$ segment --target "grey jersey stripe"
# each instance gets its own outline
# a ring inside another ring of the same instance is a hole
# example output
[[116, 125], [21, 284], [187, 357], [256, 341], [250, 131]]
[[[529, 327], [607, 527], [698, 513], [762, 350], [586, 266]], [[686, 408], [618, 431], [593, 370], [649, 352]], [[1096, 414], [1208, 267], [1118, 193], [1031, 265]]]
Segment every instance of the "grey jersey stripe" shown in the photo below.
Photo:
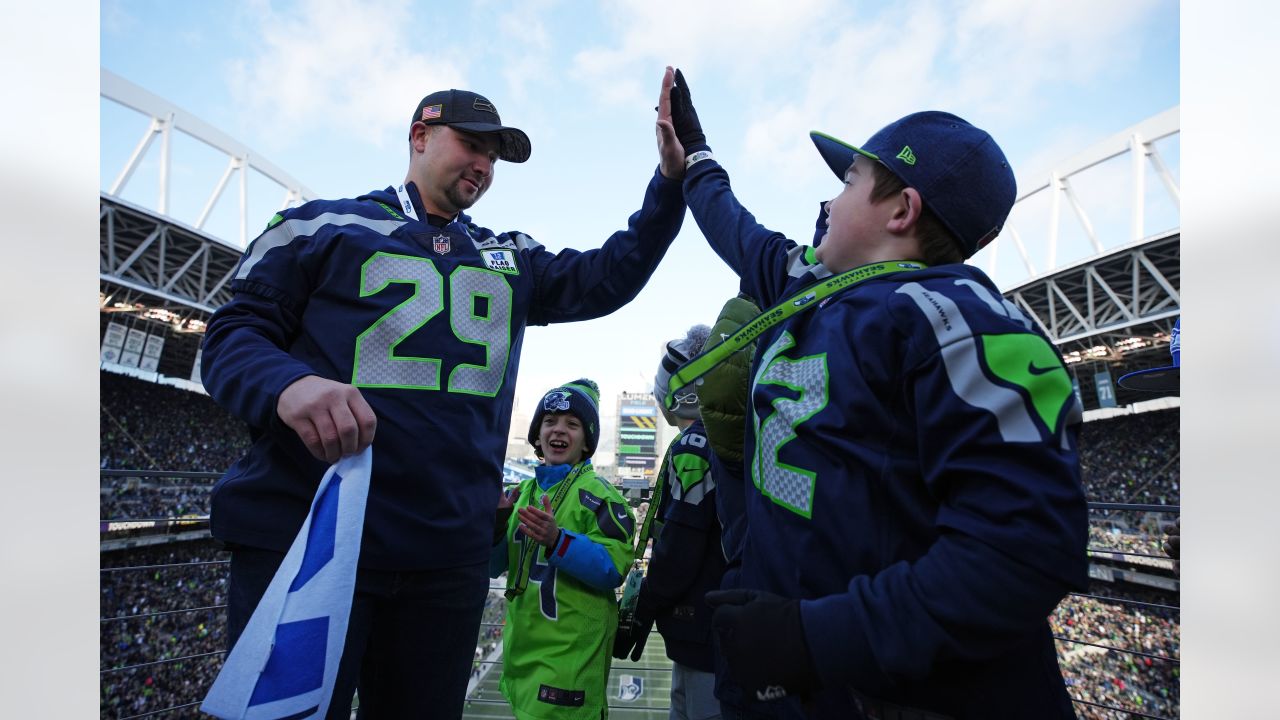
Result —
[[300, 236], [311, 236], [324, 225], [360, 225], [389, 236], [394, 230], [405, 224], [405, 221], [387, 220], [377, 220], [351, 214], [326, 213], [309, 220], [293, 219], [284, 221], [259, 236], [251, 245], [234, 279], [238, 280], [246, 277], [267, 252], [273, 249], [287, 245]]
[[992, 383], [983, 372], [978, 356], [979, 350], [977, 342], [956, 304], [944, 295], [927, 290], [918, 283], [910, 282], [895, 290], [910, 297], [929, 321], [939, 345], [947, 374], [953, 390], [960, 398], [971, 405], [991, 412], [996, 418], [1002, 438], [1007, 442], [1038, 442], [1041, 436], [1027, 409], [1022, 396], [1014, 390]]
[[678, 480], [671, 484], [671, 492], [673, 500], [684, 502], [694, 505], [699, 505], [708, 493], [715, 489], [715, 483], [711, 473], [707, 471], [701, 481], [697, 483], [686, 493], [682, 485]]
[[788, 252], [787, 261], [787, 276], [799, 278], [807, 274], [818, 280], [824, 279], [832, 275], [831, 271], [820, 263], [810, 264], [806, 258], [809, 247], [802, 245], [796, 245]]
[[1004, 315], [1020, 323], [1028, 330], [1033, 329], [1029, 320], [1014, 304], [1002, 297], [998, 300], [986, 287], [970, 279], [961, 279], [954, 282], [958, 286], [968, 287], [971, 291], [991, 308], [994, 313]]

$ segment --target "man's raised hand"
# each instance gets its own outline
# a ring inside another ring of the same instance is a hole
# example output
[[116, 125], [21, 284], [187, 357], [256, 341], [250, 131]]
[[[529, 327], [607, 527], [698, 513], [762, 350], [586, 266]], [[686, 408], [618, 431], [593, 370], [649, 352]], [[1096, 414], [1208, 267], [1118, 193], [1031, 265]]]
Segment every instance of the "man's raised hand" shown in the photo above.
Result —
[[656, 127], [657, 143], [660, 160], [660, 170], [663, 176], [669, 179], [681, 179], [684, 173], [685, 153], [684, 148], [679, 141], [672, 121], [671, 104], [671, 93], [674, 83], [675, 72], [671, 66], [667, 66], [664, 73], [658, 102]]

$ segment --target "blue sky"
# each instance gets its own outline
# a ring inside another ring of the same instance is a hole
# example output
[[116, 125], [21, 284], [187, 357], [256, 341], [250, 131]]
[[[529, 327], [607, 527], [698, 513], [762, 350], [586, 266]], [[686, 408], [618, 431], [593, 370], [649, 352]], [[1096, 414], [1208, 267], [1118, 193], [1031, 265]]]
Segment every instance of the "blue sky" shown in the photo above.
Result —
[[[101, 66], [187, 110], [254, 150], [323, 197], [351, 196], [397, 182], [405, 176], [407, 118], [424, 93], [458, 86], [484, 93], [496, 104], [505, 122], [528, 132], [534, 149], [529, 163], [499, 166], [490, 193], [472, 211], [477, 222], [497, 230], [523, 230], [551, 249], [596, 247], [636, 209], [655, 163], [652, 110], [664, 65], [684, 68], [709, 141], [733, 179], [739, 197], [764, 225], [807, 241], [819, 204], [840, 189], [807, 138], [815, 128], [857, 144], [900, 115], [920, 109], [947, 109], [992, 132], [1009, 156], [1022, 187], [1042, 181], [1057, 163], [1179, 102], [1179, 5], [1165, 0], [1030, 3], [1019, 0], [877, 3], [818, 0], [714, 2], [635, 0], [596, 4], [555, 1], [432, 3], [319, 0], [184, 3], [131, 1], [100, 3]], [[585, 375], [599, 381], [606, 416], [620, 390], [649, 390], [662, 343], [697, 322], [711, 322], [722, 301], [736, 292], [736, 278], [708, 249], [690, 216], [681, 235], [639, 299], [605, 319], [527, 331], [518, 387], [518, 413], [550, 386]], [[191, 223], [221, 171], [221, 163], [190, 143], [174, 148], [173, 215]], [[146, 127], [145, 118], [101, 100], [101, 188], [107, 188]], [[1126, 217], [1106, 207], [1108, 182], [1099, 182], [1094, 221], [1102, 235], [1127, 232]], [[155, 203], [154, 159], [134, 177], [124, 197], [145, 205]], [[262, 192], [251, 203], [250, 228], [260, 227], [274, 210], [279, 195]], [[1178, 225], [1177, 208], [1157, 206], [1147, 214], [1149, 233]], [[994, 277], [1003, 288], [1026, 275], [1007, 252]], [[234, 242], [230, 216], [224, 213], [210, 221], [209, 230]], [[1159, 149], [1177, 179], [1180, 151], [1176, 139]], [[1025, 240], [1043, 230], [1033, 217], [1021, 226], [1011, 218]]]

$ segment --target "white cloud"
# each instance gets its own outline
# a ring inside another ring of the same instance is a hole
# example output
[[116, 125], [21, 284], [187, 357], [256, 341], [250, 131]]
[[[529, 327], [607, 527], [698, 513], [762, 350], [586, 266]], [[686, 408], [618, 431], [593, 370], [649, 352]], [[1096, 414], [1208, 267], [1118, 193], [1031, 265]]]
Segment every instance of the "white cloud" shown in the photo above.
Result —
[[589, 86], [592, 97], [603, 102], [624, 104], [650, 101], [658, 84], [660, 69], [668, 63], [686, 68], [703, 67], [724, 71], [739, 79], [770, 77], [804, 77], [793, 73], [795, 48], [803, 48], [828, 17], [840, 14], [839, 4], [831, 0], [792, 0], [783, 4], [772, 0], [709, 0], [701, 3], [682, 0], [625, 0], [608, 7], [603, 23], [617, 40], [607, 46], [588, 46], [574, 56], [572, 76]]
[[245, 117], [270, 118], [258, 128], [273, 144], [286, 145], [303, 134], [299, 128], [357, 134], [378, 145], [404, 139], [413, 105], [427, 89], [461, 86], [471, 54], [440, 44], [450, 33], [429, 32], [430, 24], [405, 0], [368, 4], [350, 0], [302, 0], [284, 9], [265, 0], [256, 0], [246, 10], [259, 52], [234, 63], [230, 69], [231, 96], [246, 107]]
[[529, 97], [532, 85], [552, 74], [551, 54], [553, 43], [544, 20], [558, 3], [558, 0], [524, 0], [497, 18], [498, 42], [494, 43], [498, 54], [497, 60], [503, 68], [502, 73], [512, 98], [517, 101], [523, 101]]
[[102, 32], [109, 35], [125, 36], [139, 28], [139, 20], [130, 13], [125, 3], [111, 0], [104, 0], [100, 5], [99, 10], [100, 14], [99, 19]]

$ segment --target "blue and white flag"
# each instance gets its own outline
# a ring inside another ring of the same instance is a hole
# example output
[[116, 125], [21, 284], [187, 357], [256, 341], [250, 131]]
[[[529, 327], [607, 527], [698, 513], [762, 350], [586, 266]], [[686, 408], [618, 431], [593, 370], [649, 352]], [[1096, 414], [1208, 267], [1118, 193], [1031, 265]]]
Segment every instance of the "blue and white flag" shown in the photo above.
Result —
[[354, 590], [371, 471], [372, 449], [367, 447], [362, 453], [344, 458], [329, 468], [319, 486], [310, 511], [287, 554], [199, 709], [220, 718], [242, 720], [275, 720], [324, 716], [328, 709], [345, 641]]

